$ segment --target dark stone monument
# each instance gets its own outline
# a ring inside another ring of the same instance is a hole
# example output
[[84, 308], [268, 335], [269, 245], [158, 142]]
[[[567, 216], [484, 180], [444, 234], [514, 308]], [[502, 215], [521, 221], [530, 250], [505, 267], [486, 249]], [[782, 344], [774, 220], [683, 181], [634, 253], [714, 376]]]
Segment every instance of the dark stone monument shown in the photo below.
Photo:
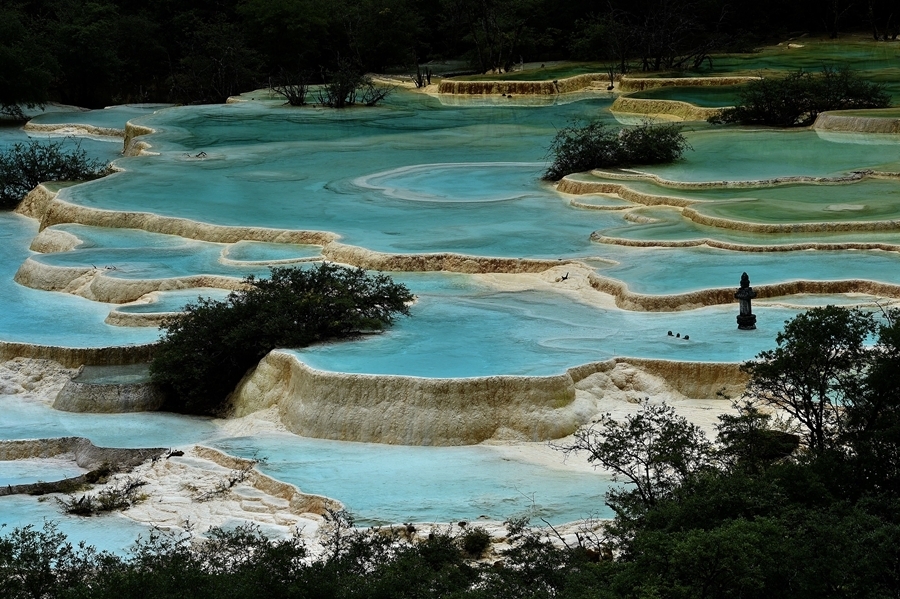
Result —
[[745, 271], [741, 276], [740, 287], [735, 294], [735, 298], [739, 299], [739, 313], [737, 320], [739, 330], [754, 330], [756, 327], [756, 316], [752, 314], [751, 301], [757, 294], [750, 285], [749, 277]]

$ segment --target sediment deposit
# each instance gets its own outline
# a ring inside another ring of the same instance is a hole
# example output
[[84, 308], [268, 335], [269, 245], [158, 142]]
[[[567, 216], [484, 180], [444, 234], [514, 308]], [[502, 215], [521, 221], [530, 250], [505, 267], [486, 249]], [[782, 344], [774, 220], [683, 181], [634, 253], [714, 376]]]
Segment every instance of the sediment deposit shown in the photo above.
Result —
[[[658, 295], [641, 294], [632, 292], [624, 282], [594, 273], [589, 273], [590, 284], [598, 291], [612, 295], [618, 308], [635, 311], [672, 311], [691, 310], [706, 306], [734, 303], [735, 288], [704, 289], [680, 294]], [[883, 297], [900, 298], [900, 285], [856, 279], [833, 281], [814, 281], [798, 280], [766, 285], [753, 285], [759, 299], [802, 294], [824, 294], [829, 295], [849, 293], [859, 293]]]
[[77, 236], [71, 233], [57, 229], [49, 228], [40, 232], [33, 239], [29, 248], [33, 251], [41, 253], [54, 253], [70, 251], [78, 247], [82, 242]]
[[[813, 129], [823, 131], [850, 132], [884, 134], [895, 134], [900, 133], [900, 118], [892, 116], [879, 116], [879, 110], [871, 110], [871, 116], [846, 115], [839, 112], [824, 112], [819, 114], [812, 126]], [[897, 109], [887, 109], [895, 114]]]
[[55, 346], [4, 341], [0, 341], [0, 361], [13, 360], [17, 358], [43, 360], [48, 360], [58, 363], [67, 368], [76, 368], [82, 365], [125, 365], [149, 362], [152, 358], [153, 350], [156, 344], [84, 348]]
[[38, 185], [25, 196], [16, 208], [15, 212], [40, 221], [47, 210], [49, 205], [56, 197], [58, 192], [50, 189], [43, 183]]
[[598, 243], [636, 247], [695, 247], [705, 245], [713, 248], [744, 252], [785, 252], [807, 250], [837, 251], [854, 249], [859, 250], [870, 250], [877, 249], [887, 251], [900, 251], [900, 244], [896, 244], [880, 242], [837, 242], [831, 243], [825, 242], [773, 243], [769, 244], [763, 243], [756, 244], [729, 242], [711, 238], [699, 237], [694, 239], [676, 240], [630, 239], [610, 236], [600, 232], [594, 232], [591, 236], [591, 240]]
[[158, 279], [127, 279], [110, 276], [108, 269], [93, 267], [65, 267], [50, 265], [29, 257], [20, 267], [15, 276], [16, 282], [27, 287], [49, 291], [57, 291], [80, 296], [93, 301], [121, 304], [134, 301], [151, 292], [187, 289], [206, 287], [233, 290], [241, 289], [245, 287], [242, 279], [217, 275], [194, 275], [181, 277]]
[[616, 113], [637, 114], [651, 116], [676, 117], [681, 120], [688, 121], [703, 121], [720, 113], [722, 109], [696, 106], [687, 102], [671, 100], [633, 98], [625, 96], [619, 96], [610, 107], [610, 111]]
[[674, 87], [689, 86], [693, 87], [716, 86], [739, 85], [760, 79], [760, 77], [750, 76], [710, 77], [668, 77], [648, 78], [632, 77], [625, 75], [619, 81], [619, 91], [629, 92], [662, 87]]
[[113, 308], [104, 320], [105, 323], [113, 326], [130, 327], [159, 327], [166, 319], [171, 318], [180, 314], [180, 312], [161, 312], [151, 313], [125, 312], [114, 309]]
[[893, 231], [900, 230], [900, 220], [850, 221], [834, 221], [783, 223], [763, 223], [712, 216], [704, 213], [692, 207], [687, 207], [682, 210], [682, 215], [692, 221], [702, 225], [719, 228], [758, 233], [783, 234], [806, 232], [840, 232], [863, 231]]
[[[700, 181], [678, 181], [665, 179], [657, 175], [636, 170], [626, 169], [615, 171], [596, 169], [590, 172], [594, 176], [602, 179], [621, 180], [638, 180], [649, 181], [663, 187], [688, 190], [695, 189], [739, 189], [772, 187], [782, 185], [805, 184], [843, 184], [856, 182], [869, 177], [874, 178], [894, 179], [900, 177], [898, 173], [881, 171], [865, 170], [854, 171], [846, 175], [830, 176], [788, 176], [765, 179], [740, 180]], [[587, 185], [581, 193], [591, 193], [588, 186], [594, 182], [588, 181], [575, 181]], [[606, 182], [598, 180], [598, 185]]]
[[41, 219], [41, 230], [54, 225], [65, 223], [74, 223], [98, 227], [142, 229], [149, 232], [175, 235], [186, 238], [219, 243], [232, 243], [240, 241], [255, 241], [309, 245], [324, 245], [338, 237], [332, 233], [321, 231], [307, 231], [259, 227], [216, 225], [199, 222], [184, 218], [160, 216], [153, 213], [104, 210], [70, 203], [56, 197], [47, 206], [43, 214], [35, 217]]
[[508, 81], [504, 80], [488, 81], [464, 81], [449, 79], [442, 80], [438, 87], [438, 92], [442, 94], [483, 95], [491, 94], [534, 95], [552, 95], [577, 91], [593, 87], [606, 87], [608, 83], [608, 75], [599, 73], [590, 73], [556, 80], [534, 81]]
[[510, 273], [539, 272], [568, 261], [556, 260], [502, 258], [483, 257], [449, 253], [419, 254], [392, 254], [377, 252], [363, 248], [332, 242], [324, 247], [323, 254], [326, 259], [367, 269], [390, 271], [422, 272], [427, 271], [447, 271], [473, 274], [478, 273], [501, 272]]
[[97, 447], [89, 439], [81, 437], [64, 437], [59, 438], [24, 440], [0, 440], [0, 460], [7, 461], [27, 459], [69, 458], [87, 473], [56, 481], [27, 483], [0, 487], [0, 496], [19, 494], [41, 495], [49, 493], [57, 493], [96, 482], [110, 472], [129, 471], [140, 464], [161, 455], [165, 450], [161, 448], [135, 449], [109, 448]]
[[501, 439], [533, 441], [557, 438], [570, 434], [591, 415], [591, 408], [575, 401], [574, 383], [568, 374], [546, 377], [506, 376], [448, 379], [352, 374], [320, 371], [307, 366], [290, 354], [274, 350], [241, 381], [231, 399], [234, 415], [239, 416], [277, 404], [282, 422], [294, 433], [311, 437], [353, 441], [416, 445], [450, 445], [473, 444], [489, 439]]
[[137, 156], [150, 147], [150, 144], [144, 141], [135, 138], [145, 135], [149, 135], [155, 132], [152, 128], [134, 124], [129, 121], [126, 125], [124, 132], [123, 153], [126, 156]]
[[76, 377], [66, 383], [57, 396], [53, 404], [54, 409], [71, 412], [84, 413], [128, 413], [160, 410], [165, 398], [159, 388], [148, 380], [143, 382], [114, 384], [110, 383], [98, 384], [81, 381]]
[[86, 136], [125, 137], [125, 129], [102, 127], [86, 124], [42, 124], [29, 122], [22, 128], [26, 131], [50, 133], [77, 136]]
[[95, 446], [89, 439], [81, 437], [59, 437], [61, 438], [21, 440], [0, 440], [0, 459], [5, 461], [29, 458], [49, 458], [64, 455], [71, 455], [74, 462], [80, 467], [91, 470], [107, 465], [112, 468], [131, 468], [165, 451], [161, 448], [128, 449], [118, 448], [107, 448]]

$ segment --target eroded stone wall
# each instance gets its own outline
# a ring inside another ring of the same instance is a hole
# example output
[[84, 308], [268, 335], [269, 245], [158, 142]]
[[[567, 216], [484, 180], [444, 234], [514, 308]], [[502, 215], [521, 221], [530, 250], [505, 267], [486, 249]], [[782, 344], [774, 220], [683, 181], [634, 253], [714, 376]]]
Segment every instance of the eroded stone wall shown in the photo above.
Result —
[[56, 362], [67, 368], [76, 368], [82, 365], [123, 365], [145, 363], [151, 361], [155, 344], [91, 348], [77, 348], [53, 346], [16, 342], [0, 341], [0, 362], [19, 358], [44, 359]]
[[454, 379], [435, 379], [406, 376], [365, 375], [319, 371], [309, 367], [291, 354], [275, 351], [264, 358], [241, 382], [230, 398], [232, 415], [238, 417], [275, 406], [288, 430], [304, 436], [342, 440], [413, 445], [451, 445], [474, 444], [489, 440], [539, 441], [564, 437], [589, 421], [597, 410], [594, 401], [576, 397], [576, 384], [597, 372], [611, 372], [619, 364], [626, 363], [666, 380], [673, 390], [687, 397], [717, 399], [739, 395], [746, 379], [735, 364], [689, 363], [629, 358], [618, 358], [575, 367], [560, 375], [544, 376], [500, 376]]
[[752, 76], [708, 77], [669, 77], [649, 78], [632, 77], [626, 75], [619, 80], [619, 91], [626, 92], [637, 91], [662, 87], [675, 87], [688, 86], [695, 87], [716, 86], [739, 85], [760, 79], [760, 77]]
[[546, 377], [502, 376], [456, 379], [437, 379], [401, 376], [348, 374], [321, 371], [309, 367], [290, 354], [274, 350], [241, 381], [231, 399], [234, 415], [239, 416], [277, 404], [282, 421], [292, 432], [305, 436], [352, 441], [415, 445], [451, 445], [474, 444], [490, 439], [535, 441], [558, 438], [569, 434], [591, 416], [591, 406], [577, 403], [572, 378], [567, 374]]
[[77, 378], [67, 382], [57, 396], [53, 404], [54, 409], [71, 412], [84, 413], [128, 413], [160, 410], [165, 398], [160, 389], [151, 382], [112, 384], [95, 384], [80, 382]]
[[676, 118], [687, 121], [703, 121], [720, 113], [721, 108], [714, 108], [700, 107], [686, 102], [670, 100], [634, 98], [620, 95], [613, 103], [610, 108], [610, 112], [653, 116], [658, 115]]
[[534, 81], [464, 81], [449, 79], [441, 81], [438, 88], [439, 93], [446, 94], [479, 95], [497, 94], [530, 95], [552, 95], [577, 91], [601, 85], [605, 86], [608, 82], [608, 75], [599, 73], [592, 73], [554, 80]]
[[879, 116], [877, 111], [873, 110], [871, 116], [853, 116], [841, 114], [837, 112], [824, 112], [818, 115], [812, 127], [817, 130], [824, 131], [871, 133], [882, 134], [895, 134], [900, 133], [900, 118]]

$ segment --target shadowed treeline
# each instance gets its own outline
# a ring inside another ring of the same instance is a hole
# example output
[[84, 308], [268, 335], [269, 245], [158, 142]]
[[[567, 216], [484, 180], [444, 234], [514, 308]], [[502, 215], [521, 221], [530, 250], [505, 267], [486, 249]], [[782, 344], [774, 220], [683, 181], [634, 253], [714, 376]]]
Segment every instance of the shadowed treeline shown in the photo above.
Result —
[[900, 21], [893, 14], [891, 0], [852, 3], [846, 0], [799, 0], [787, 3], [774, 0], [613, 0], [601, 3], [585, 0], [562, 3], [545, 0], [220, 0], [137, 2], [133, 0], [33, 0], [6, 4], [0, 7], [0, 112], [14, 113], [16, 104], [42, 103], [51, 100], [88, 107], [140, 101], [221, 102], [230, 95], [273, 82], [295, 80], [321, 81], [340, 64], [349, 63], [361, 72], [392, 70], [414, 73], [416, 64], [435, 60], [464, 59], [453, 69], [476, 72], [507, 71], [520, 62], [572, 59], [605, 62], [617, 69], [649, 70], [708, 67], [709, 52], [748, 49], [763, 40], [806, 32], [836, 36], [849, 30], [867, 30], [878, 40], [896, 37]]

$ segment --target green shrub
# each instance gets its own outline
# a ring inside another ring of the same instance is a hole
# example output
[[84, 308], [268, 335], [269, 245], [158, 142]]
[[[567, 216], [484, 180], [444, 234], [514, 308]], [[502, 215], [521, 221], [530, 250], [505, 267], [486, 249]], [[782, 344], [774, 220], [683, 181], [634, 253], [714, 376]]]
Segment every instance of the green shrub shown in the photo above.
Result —
[[371, 77], [361, 73], [348, 61], [340, 61], [336, 70], [327, 72], [327, 82], [318, 90], [317, 95], [320, 104], [333, 108], [345, 108], [360, 103], [366, 106], [374, 106], [385, 98], [392, 92], [392, 88], [376, 86]]
[[78, 181], [95, 179], [110, 173], [109, 166], [100, 161], [88, 157], [86, 152], [77, 144], [72, 150], [65, 150], [63, 141], [52, 141], [45, 143], [33, 140], [26, 143], [17, 143], [0, 155], [0, 208], [11, 208], [18, 204], [25, 195], [40, 183], [50, 181]]
[[553, 157], [553, 162], [544, 175], [543, 179], [556, 181], [571, 173], [586, 171], [597, 168], [668, 163], [680, 159], [685, 149], [691, 149], [678, 126], [671, 124], [654, 124], [647, 122], [633, 128], [612, 129], [598, 119], [582, 126], [575, 123], [558, 131], [548, 151]]
[[147, 484], [146, 481], [129, 477], [112, 486], [103, 489], [94, 495], [84, 494], [79, 497], [69, 495], [66, 499], [56, 498], [65, 514], [85, 516], [90, 516], [107, 512], [125, 510], [146, 498], [137, 492], [139, 488]]
[[414, 298], [406, 287], [381, 274], [371, 275], [362, 270], [327, 264], [312, 268], [273, 268], [269, 279], [246, 278], [246, 290], [233, 292], [223, 302], [204, 299], [186, 306], [183, 313], [163, 323], [164, 334], [156, 349], [150, 370], [152, 378], [167, 393], [167, 409], [184, 413], [215, 414], [223, 408], [226, 397], [245, 373], [270, 351], [279, 347], [297, 348], [324, 341], [354, 336], [364, 331], [378, 330], [393, 322], [395, 314], [409, 315], [407, 304]]
[[491, 545], [491, 536], [486, 530], [480, 527], [473, 527], [461, 535], [460, 540], [460, 546], [466, 554], [477, 557], [483, 554], [486, 549]]
[[813, 123], [818, 115], [823, 111], [869, 108], [882, 108], [890, 105], [890, 97], [883, 85], [863, 80], [854, 72], [846, 68], [839, 69], [825, 68], [821, 73], [816, 74], [801, 70], [782, 78], [765, 78], [749, 83], [739, 97], [739, 105], [724, 110], [718, 115], [709, 118], [713, 124], [736, 123], [747, 125], [768, 125], [784, 127], [807, 126]]

